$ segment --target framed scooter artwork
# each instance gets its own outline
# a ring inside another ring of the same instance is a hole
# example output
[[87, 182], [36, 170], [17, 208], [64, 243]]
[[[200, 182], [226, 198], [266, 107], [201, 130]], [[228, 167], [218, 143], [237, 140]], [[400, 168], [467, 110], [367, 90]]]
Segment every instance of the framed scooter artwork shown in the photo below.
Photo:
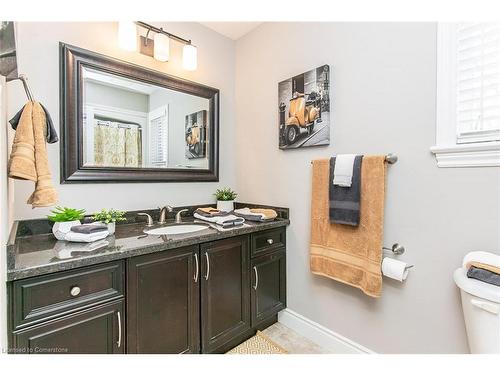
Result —
[[293, 149], [307, 147], [329, 145], [330, 141], [330, 69], [329, 65], [323, 65], [316, 68], [283, 81], [278, 84], [279, 106], [279, 149]]

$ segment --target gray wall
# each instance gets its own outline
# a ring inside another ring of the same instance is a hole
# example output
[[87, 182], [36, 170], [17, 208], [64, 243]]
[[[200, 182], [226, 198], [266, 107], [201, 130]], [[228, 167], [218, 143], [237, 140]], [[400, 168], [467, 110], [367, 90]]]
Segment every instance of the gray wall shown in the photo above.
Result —
[[117, 88], [91, 81], [87, 81], [85, 84], [85, 104], [96, 104], [119, 108], [131, 111], [136, 111], [145, 113], [149, 112], [149, 97], [148, 95]]
[[[175, 34], [189, 37], [198, 46], [198, 69], [192, 73], [182, 69], [182, 45], [178, 43], [171, 43], [171, 60], [167, 63], [161, 63], [150, 57], [134, 52], [123, 51], [118, 47], [117, 36], [117, 22], [101, 22], [41, 23], [19, 22], [17, 26], [17, 51], [19, 71], [27, 75], [36, 98], [47, 107], [57, 127], [59, 123], [59, 67], [58, 44], [61, 41], [165, 73], [177, 76], [220, 89], [220, 183], [147, 183], [125, 184], [59, 184], [59, 143], [47, 146], [53, 178], [59, 193], [61, 205], [85, 208], [90, 212], [106, 207], [129, 210], [155, 207], [166, 204], [176, 205], [199, 204], [214, 201], [213, 192], [222, 185], [236, 186], [236, 160], [234, 146], [234, 42], [197, 23], [155, 23]], [[15, 210], [14, 215], [15, 219], [41, 217], [49, 212], [49, 208], [32, 210], [25, 202], [33, 190], [33, 183], [26, 181], [15, 181]], [[13, 116], [27, 100], [21, 84], [9, 84], [9, 116]]]
[[[236, 75], [238, 186], [241, 200], [290, 206], [292, 223], [288, 230], [288, 304], [289, 308], [375, 351], [385, 353], [462, 353], [468, 351], [458, 291], [452, 280], [452, 272], [460, 265], [463, 255], [472, 250], [500, 251], [500, 168], [439, 169], [429, 149], [435, 142], [436, 96], [436, 25], [428, 23], [319, 23], [309, 24], [273, 23], [263, 25], [238, 41], [236, 48]], [[384, 238], [386, 246], [398, 241], [406, 246], [407, 252], [401, 259], [416, 265], [404, 285], [384, 279], [383, 294], [379, 300], [367, 297], [357, 290], [325, 278], [312, 275], [309, 270], [308, 244], [310, 233], [311, 160], [341, 153], [383, 154], [389, 152], [397, 153], [401, 161], [389, 167]], [[326, 63], [332, 66], [332, 114], [331, 143], [329, 147], [284, 151], [278, 150], [278, 82]]]

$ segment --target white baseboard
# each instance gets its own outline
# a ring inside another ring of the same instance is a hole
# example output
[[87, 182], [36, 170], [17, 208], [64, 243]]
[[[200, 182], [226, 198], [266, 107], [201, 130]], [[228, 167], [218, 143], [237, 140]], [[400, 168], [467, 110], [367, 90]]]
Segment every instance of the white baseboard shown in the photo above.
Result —
[[278, 321], [296, 332], [324, 348], [336, 354], [371, 354], [376, 353], [371, 350], [339, 334], [334, 332], [323, 326], [289, 309], [286, 309], [279, 313]]

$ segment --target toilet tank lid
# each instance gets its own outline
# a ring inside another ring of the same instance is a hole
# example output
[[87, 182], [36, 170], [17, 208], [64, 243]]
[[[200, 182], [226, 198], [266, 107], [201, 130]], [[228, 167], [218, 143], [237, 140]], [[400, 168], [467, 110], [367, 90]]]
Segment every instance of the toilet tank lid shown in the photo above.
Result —
[[459, 288], [472, 295], [491, 301], [496, 303], [500, 303], [500, 287], [490, 284], [474, 279], [468, 278], [466, 274], [466, 270], [463, 268], [458, 268], [454, 273], [454, 280], [456, 284]]

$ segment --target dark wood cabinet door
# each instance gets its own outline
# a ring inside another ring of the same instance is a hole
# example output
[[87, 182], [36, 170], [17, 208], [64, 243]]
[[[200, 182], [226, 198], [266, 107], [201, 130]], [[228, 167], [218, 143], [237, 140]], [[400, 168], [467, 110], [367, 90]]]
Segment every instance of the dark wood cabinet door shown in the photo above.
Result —
[[200, 347], [199, 318], [199, 261], [198, 246], [191, 246], [173, 250], [131, 258], [127, 264], [127, 349], [129, 353], [198, 353]]
[[286, 251], [283, 249], [268, 255], [259, 257], [251, 261], [252, 283], [251, 294], [252, 316], [252, 326], [255, 327], [260, 323], [276, 314], [286, 307]]
[[15, 353], [53, 354], [58, 353], [81, 354], [108, 354], [125, 352], [124, 307], [123, 300], [114, 302], [85, 310], [78, 313], [37, 325], [25, 330], [15, 331], [13, 335]]
[[211, 353], [223, 351], [229, 343], [246, 335], [251, 328], [250, 315], [250, 298], [249, 255], [248, 236], [242, 236], [208, 243], [201, 246], [202, 273], [201, 280], [201, 309], [202, 353]]

